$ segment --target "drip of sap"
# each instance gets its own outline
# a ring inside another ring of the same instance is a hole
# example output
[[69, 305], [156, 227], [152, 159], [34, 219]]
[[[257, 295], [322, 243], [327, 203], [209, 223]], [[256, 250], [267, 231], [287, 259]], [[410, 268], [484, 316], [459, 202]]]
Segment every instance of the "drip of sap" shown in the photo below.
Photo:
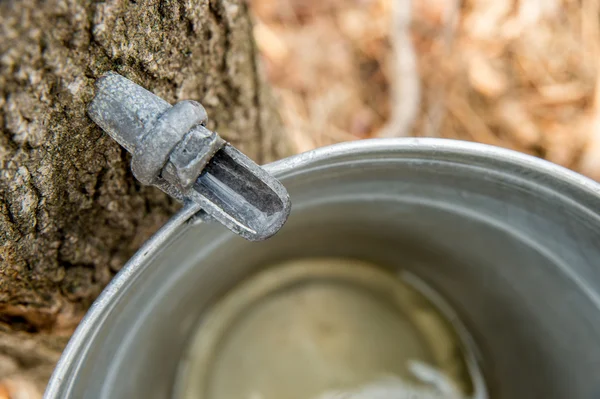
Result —
[[203, 318], [181, 365], [175, 395], [177, 399], [414, 399], [483, 399], [487, 397], [474, 357], [471, 344], [462, 327], [439, 297], [413, 276], [395, 274], [363, 261], [340, 259], [305, 259], [288, 262], [266, 269], [236, 287], [210, 309]]

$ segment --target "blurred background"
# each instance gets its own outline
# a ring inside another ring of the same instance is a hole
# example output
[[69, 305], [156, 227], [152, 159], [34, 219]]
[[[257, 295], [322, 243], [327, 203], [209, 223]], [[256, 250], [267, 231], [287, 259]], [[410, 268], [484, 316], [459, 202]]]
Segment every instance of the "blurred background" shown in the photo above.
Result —
[[427, 136], [470, 140], [526, 152], [600, 179], [600, 88], [597, 79], [600, 57], [600, 0], [250, 0], [256, 23], [254, 32], [268, 79], [275, 89], [283, 119], [298, 152], [341, 141], [377, 137]]

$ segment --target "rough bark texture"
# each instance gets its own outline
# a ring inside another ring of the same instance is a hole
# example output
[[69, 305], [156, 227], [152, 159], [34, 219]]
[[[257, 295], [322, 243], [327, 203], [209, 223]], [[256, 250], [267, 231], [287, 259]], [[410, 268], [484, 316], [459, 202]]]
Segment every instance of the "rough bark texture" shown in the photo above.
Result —
[[141, 187], [130, 174], [128, 154], [88, 119], [84, 110], [93, 95], [93, 80], [112, 69], [135, 81], [171, 102], [186, 99], [200, 99], [212, 119], [209, 126], [257, 161], [262, 162], [284, 155], [286, 150], [279, 137], [280, 122], [267, 105], [269, 97], [258, 72], [248, 10], [242, 0], [110, 0], [104, 1], [0, 0], [0, 381], [0, 397], [20, 379], [33, 380], [41, 390], [70, 334], [94, 298], [139, 246], [177, 210], [178, 205], [154, 188]]

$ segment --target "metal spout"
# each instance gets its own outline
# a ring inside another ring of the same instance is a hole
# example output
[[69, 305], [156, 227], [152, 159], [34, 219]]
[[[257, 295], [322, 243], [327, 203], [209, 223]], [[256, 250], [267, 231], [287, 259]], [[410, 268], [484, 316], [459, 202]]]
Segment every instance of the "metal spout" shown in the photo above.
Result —
[[202, 210], [237, 234], [251, 241], [264, 240], [277, 232], [287, 220], [291, 207], [289, 196], [284, 186], [262, 168], [206, 127], [207, 114], [201, 104], [193, 101], [182, 101], [173, 106], [154, 94], [120, 75], [110, 72], [96, 81], [97, 92], [88, 109], [89, 117], [129, 152], [133, 155], [132, 168], [135, 177], [144, 184], [153, 185], [182, 202], [192, 201], [202, 206]]

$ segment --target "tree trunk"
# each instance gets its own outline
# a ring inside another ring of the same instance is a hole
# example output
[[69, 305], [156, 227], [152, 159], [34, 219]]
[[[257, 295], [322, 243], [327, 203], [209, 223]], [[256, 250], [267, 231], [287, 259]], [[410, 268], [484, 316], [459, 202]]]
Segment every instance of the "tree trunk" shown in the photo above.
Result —
[[179, 205], [155, 188], [140, 187], [130, 172], [130, 157], [120, 146], [98, 128], [86, 115], [86, 107], [94, 94], [94, 80], [107, 71], [116, 71], [173, 103], [182, 99], [197, 99], [204, 105], [211, 119], [209, 126], [259, 163], [285, 155], [287, 151], [280, 136], [281, 123], [270, 106], [270, 98], [258, 71], [251, 23], [246, 4], [241, 0], [111, 0], [103, 2], [88, 0], [9, 0], [0, 2], [0, 378], [0, 398], [8, 397], [32, 381], [38, 393], [42, 391], [62, 348], [89, 305], [138, 247], [169, 218]]

